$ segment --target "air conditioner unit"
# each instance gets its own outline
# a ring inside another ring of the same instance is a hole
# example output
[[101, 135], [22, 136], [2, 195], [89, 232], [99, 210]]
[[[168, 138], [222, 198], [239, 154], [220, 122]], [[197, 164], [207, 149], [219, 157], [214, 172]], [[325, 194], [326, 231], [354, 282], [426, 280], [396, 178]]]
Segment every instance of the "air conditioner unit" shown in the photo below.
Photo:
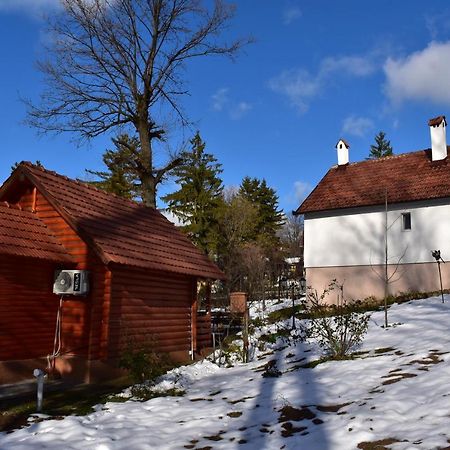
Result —
[[57, 270], [55, 273], [55, 278], [53, 288], [53, 293], [61, 295], [84, 295], [88, 293], [89, 289], [88, 271], [82, 270]]

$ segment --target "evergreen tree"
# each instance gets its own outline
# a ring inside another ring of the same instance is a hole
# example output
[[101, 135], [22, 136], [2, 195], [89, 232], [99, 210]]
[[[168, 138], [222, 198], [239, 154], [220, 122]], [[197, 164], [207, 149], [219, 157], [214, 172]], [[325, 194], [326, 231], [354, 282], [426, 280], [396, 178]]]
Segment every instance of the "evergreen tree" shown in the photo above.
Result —
[[377, 159], [393, 155], [393, 149], [391, 145], [389, 140], [385, 139], [386, 134], [381, 130], [375, 137], [375, 145], [370, 145], [370, 153], [368, 159]]
[[193, 242], [201, 249], [208, 253], [213, 253], [216, 244], [218, 212], [223, 202], [222, 196], [223, 190], [222, 179], [218, 176], [222, 171], [221, 166], [213, 155], [205, 152], [206, 144], [202, 140], [198, 131], [191, 141], [191, 150], [182, 152], [180, 156], [184, 162], [173, 171], [180, 189], [161, 198], [167, 203], [169, 211], [176, 215], [184, 224], [184, 229], [190, 236]]
[[266, 248], [271, 246], [278, 241], [277, 234], [284, 222], [284, 217], [282, 211], [278, 209], [278, 197], [274, 189], [268, 187], [265, 179], [260, 180], [256, 178], [245, 177], [242, 181], [239, 190], [239, 195], [251, 202], [258, 209], [258, 215], [255, 227], [255, 233], [252, 239], [259, 241]]
[[88, 173], [101, 179], [89, 183], [105, 191], [130, 199], [134, 199], [139, 198], [141, 193], [136, 156], [139, 152], [139, 140], [134, 137], [130, 137], [126, 134], [124, 134], [112, 139], [115, 149], [106, 150], [102, 158], [107, 170], [101, 171], [85, 170]]

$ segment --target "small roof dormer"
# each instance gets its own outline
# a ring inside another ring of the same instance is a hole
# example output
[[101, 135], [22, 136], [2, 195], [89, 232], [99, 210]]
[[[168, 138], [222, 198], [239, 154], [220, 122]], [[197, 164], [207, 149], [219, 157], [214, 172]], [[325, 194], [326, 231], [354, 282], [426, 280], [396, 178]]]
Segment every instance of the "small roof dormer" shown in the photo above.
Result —
[[338, 163], [339, 166], [343, 166], [348, 164], [349, 162], [349, 150], [350, 146], [347, 141], [341, 138], [337, 143], [335, 147], [337, 149]]

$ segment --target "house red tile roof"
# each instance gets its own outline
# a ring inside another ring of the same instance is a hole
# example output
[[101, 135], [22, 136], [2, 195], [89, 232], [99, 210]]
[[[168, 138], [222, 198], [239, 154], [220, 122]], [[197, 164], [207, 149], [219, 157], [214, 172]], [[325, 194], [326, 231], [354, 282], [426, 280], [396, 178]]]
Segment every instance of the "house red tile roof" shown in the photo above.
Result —
[[105, 264], [114, 263], [149, 269], [160, 270], [216, 279], [223, 279], [224, 275], [214, 263], [191, 243], [188, 238], [160, 213], [153, 209], [123, 198], [107, 193], [80, 181], [73, 180], [29, 163], [21, 163], [15, 171], [25, 174], [37, 188], [78, 233], [99, 255]]
[[33, 213], [11, 207], [5, 202], [0, 202], [0, 254], [4, 255], [23, 256], [52, 261], [69, 263], [74, 261], [62, 245], [58, 243], [56, 238], [41, 220]]
[[[346, 208], [379, 205], [384, 204], [386, 191], [388, 203], [397, 203], [450, 197], [450, 164], [449, 157], [444, 160], [432, 162], [431, 157], [431, 150], [429, 149], [384, 158], [353, 163], [343, 166], [333, 166], [297, 210], [297, 214]], [[450, 146], [448, 150], [450, 155]]]
[[447, 124], [445, 116], [442, 116], [442, 115], [435, 118], [430, 119], [428, 122], [428, 126], [439, 126], [443, 121], [446, 127]]

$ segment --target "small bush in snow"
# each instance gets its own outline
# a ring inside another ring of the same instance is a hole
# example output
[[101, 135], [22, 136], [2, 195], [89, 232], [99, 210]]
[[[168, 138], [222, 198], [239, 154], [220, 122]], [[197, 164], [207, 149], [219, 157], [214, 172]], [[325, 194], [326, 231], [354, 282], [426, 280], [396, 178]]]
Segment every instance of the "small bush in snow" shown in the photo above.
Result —
[[185, 391], [181, 389], [173, 388], [162, 391], [160, 390], [156, 390], [151, 386], [147, 384], [137, 384], [132, 386], [130, 391], [133, 398], [142, 401], [146, 401], [155, 398], [160, 397], [175, 396], [179, 397], [184, 395]]
[[150, 334], [145, 341], [138, 343], [132, 339], [128, 339], [119, 361], [119, 367], [126, 369], [129, 373], [133, 381], [137, 383], [142, 383], [147, 380], [151, 380], [163, 374], [174, 365], [167, 354], [156, 351], [157, 339]]
[[277, 368], [277, 362], [276, 360], [272, 360], [265, 364], [264, 370], [262, 374], [262, 376], [266, 378], [271, 377], [278, 377], [282, 375], [281, 371]]
[[[347, 303], [342, 297], [342, 287], [334, 279], [327, 289], [319, 297], [317, 292], [309, 292], [306, 301], [306, 305], [310, 318], [310, 322], [308, 332], [309, 336], [315, 338], [320, 346], [324, 349], [328, 356], [334, 359], [342, 359], [348, 356], [355, 347], [362, 342], [367, 331], [370, 314], [358, 312], [358, 305]], [[331, 292], [338, 289], [338, 295], [337, 304], [333, 305], [328, 305], [324, 304], [324, 300]]]

